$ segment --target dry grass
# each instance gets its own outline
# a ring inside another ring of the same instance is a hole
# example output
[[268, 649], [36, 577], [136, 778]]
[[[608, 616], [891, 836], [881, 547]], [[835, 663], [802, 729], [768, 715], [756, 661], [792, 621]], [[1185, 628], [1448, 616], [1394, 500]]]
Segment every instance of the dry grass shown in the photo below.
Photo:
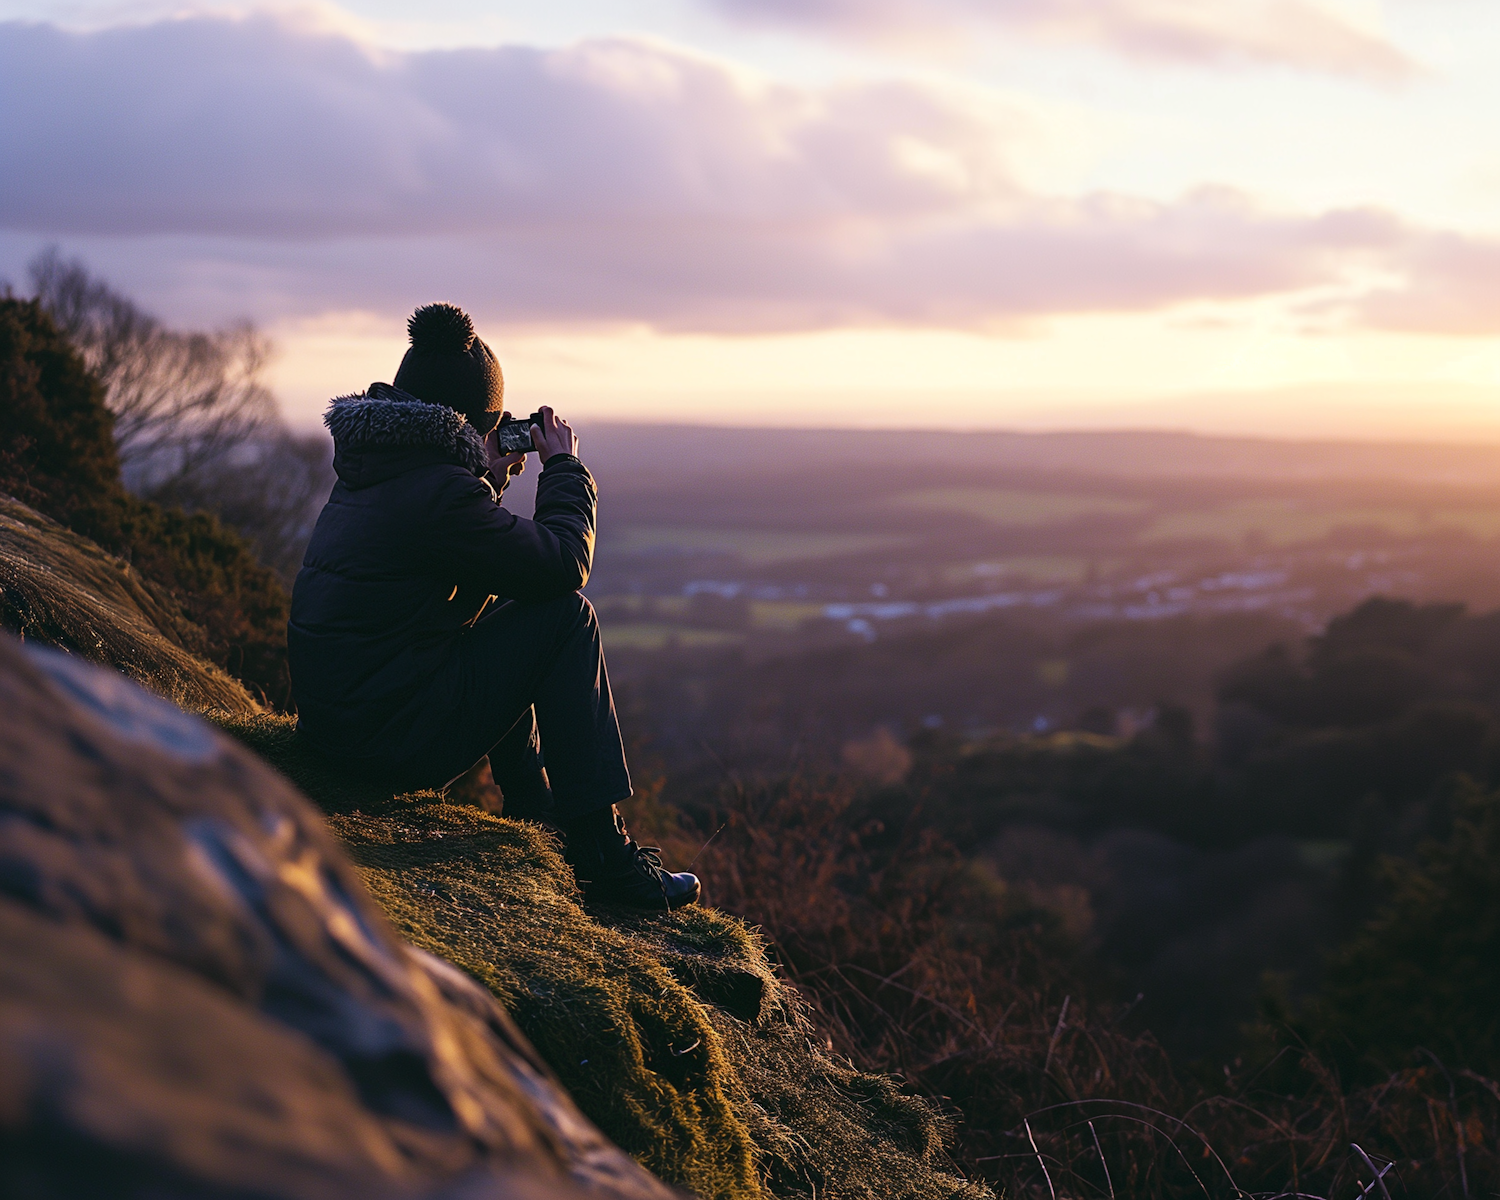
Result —
[[151, 690], [189, 709], [215, 708], [247, 713], [258, 707], [244, 687], [225, 672], [193, 654], [191, 647], [201, 647], [204, 635], [162, 590], [142, 579], [126, 562], [110, 555], [91, 542], [8, 497], [0, 496], [0, 625], [23, 637], [61, 648], [124, 673]]
[[1110, 990], [1076, 972], [1058, 923], [973, 869], [953, 849], [885, 825], [846, 787], [794, 782], [724, 791], [718, 813], [700, 814], [706, 826], [729, 823], [699, 862], [724, 907], [759, 921], [781, 967], [811, 1001], [818, 1026], [835, 1048], [866, 1071], [897, 1073], [956, 1114], [959, 1163], [1009, 1197], [1134, 1198], [1286, 1196], [1331, 1197], [1382, 1196], [1369, 1163], [1374, 1162], [1391, 1197], [1494, 1196], [1500, 1185], [1500, 1086], [1471, 1072], [1449, 1071], [1429, 1057], [1371, 1087], [1349, 1089], [1326, 1062], [1293, 1041], [1284, 1026], [1266, 1025], [1262, 1051], [1213, 1080], [1185, 1076], [1149, 1035], [1130, 1032], [1126, 1009], [1088, 999]]

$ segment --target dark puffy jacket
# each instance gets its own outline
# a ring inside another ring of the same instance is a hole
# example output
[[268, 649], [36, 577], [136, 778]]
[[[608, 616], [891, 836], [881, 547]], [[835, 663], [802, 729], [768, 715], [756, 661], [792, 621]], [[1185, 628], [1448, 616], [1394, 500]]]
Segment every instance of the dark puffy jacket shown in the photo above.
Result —
[[288, 643], [293, 689], [303, 733], [335, 757], [381, 764], [397, 763], [443, 731], [443, 699], [464, 634], [493, 599], [544, 600], [574, 592], [585, 584], [593, 560], [597, 491], [584, 464], [570, 454], [550, 457], [538, 482], [535, 520], [522, 519], [500, 506], [495, 489], [483, 476], [487, 463], [482, 437], [453, 409], [425, 403], [385, 385], [373, 385], [369, 394], [336, 399], [324, 419], [335, 440], [334, 466], [338, 479], [317, 523], [293, 591]]

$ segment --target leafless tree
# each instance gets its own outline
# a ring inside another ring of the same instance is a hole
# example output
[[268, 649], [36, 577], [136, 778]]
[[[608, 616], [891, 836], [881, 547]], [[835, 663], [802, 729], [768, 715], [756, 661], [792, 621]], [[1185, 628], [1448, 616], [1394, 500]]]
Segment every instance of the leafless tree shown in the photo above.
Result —
[[181, 490], [202, 488], [205, 472], [218, 469], [237, 452], [277, 431], [280, 424], [272, 395], [262, 380], [271, 349], [269, 341], [247, 322], [209, 333], [172, 330], [89, 272], [81, 262], [64, 260], [55, 248], [44, 251], [29, 266], [35, 294], [106, 385], [106, 402], [115, 415], [115, 434], [127, 487], [148, 498], [176, 501]]
[[321, 434], [295, 434], [283, 428], [240, 452], [200, 486], [195, 480], [183, 481], [171, 501], [188, 509], [210, 511], [251, 541], [261, 562], [279, 573], [289, 585], [294, 579], [318, 514], [334, 482], [329, 439]]
[[252, 541], [262, 561], [289, 578], [295, 573], [315, 515], [332, 482], [326, 438], [293, 435], [283, 422], [263, 375], [273, 349], [269, 340], [248, 322], [207, 333], [172, 330], [75, 260], [66, 260], [52, 247], [28, 265], [34, 293], [104, 383], [126, 486], [138, 495], [162, 503], [213, 512]]

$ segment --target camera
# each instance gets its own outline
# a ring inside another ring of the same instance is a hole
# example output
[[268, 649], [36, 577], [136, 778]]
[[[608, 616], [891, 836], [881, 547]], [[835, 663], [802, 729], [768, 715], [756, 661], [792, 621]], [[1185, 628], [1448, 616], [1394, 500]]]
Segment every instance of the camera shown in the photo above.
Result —
[[531, 426], [541, 426], [543, 417], [538, 411], [523, 420], [507, 416], [496, 426], [497, 445], [500, 453], [505, 454], [520, 452], [530, 452], [534, 450], [531, 435]]

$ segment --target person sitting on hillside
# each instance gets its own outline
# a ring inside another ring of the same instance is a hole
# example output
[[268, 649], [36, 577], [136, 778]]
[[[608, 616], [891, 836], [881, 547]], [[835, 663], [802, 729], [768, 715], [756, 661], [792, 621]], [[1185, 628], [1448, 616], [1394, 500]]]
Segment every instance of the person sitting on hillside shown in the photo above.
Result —
[[632, 792], [593, 607], [580, 593], [592, 566], [598, 493], [569, 425], [545, 406], [530, 435], [542, 464], [533, 521], [517, 517], [498, 502], [508, 480], [523, 470], [524, 454], [500, 455], [495, 432], [504, 407], [501, 365], [460, 308], [436, 303], [417, 309], [408, 324], [411, 344], [392, 383], [333, 400], [324, 419], [334, 439], [337, 482], [317, 522], [293, 591], [288, 647], [300, 731], [331, 760], [405, 790], [445, 786], [488, 755], [508, 815], [547, 821], [562, 830], [566, 855], [589, 901], [668, 909], [697, 901], [701, 887], [695, 875], [663, 870], [658, 849], [634, 842], [616, 806]]

